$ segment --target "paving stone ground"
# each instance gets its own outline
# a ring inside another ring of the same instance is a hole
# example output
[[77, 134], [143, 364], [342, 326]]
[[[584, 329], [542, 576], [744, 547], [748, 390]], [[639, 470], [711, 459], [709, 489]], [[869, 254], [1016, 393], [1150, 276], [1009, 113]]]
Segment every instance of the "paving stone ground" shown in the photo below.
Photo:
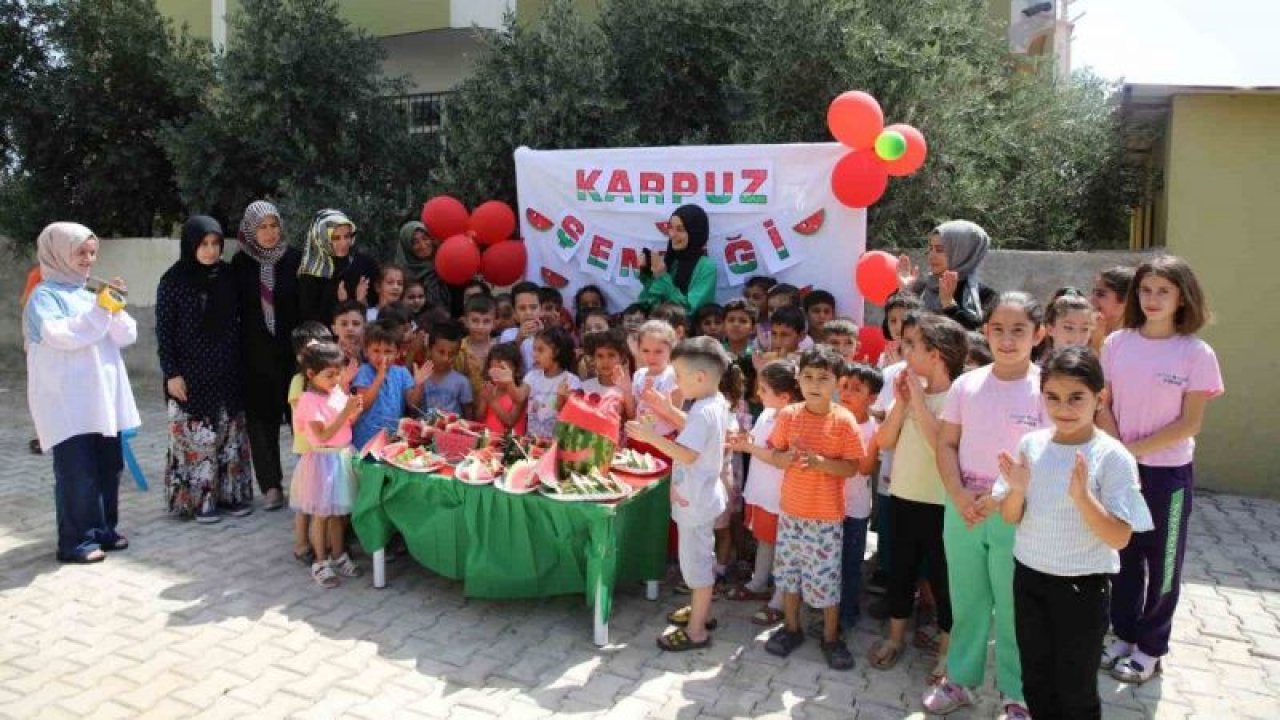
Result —
[[[591, 644], [590, 616], [580, 596], [512, 603], [464, 599], [460, 585], [404, 561], [389, 566], [390, 588], [375, 591], [367, 577], [324, 592], [290, 556], [290, 517], [264, 512], [206, 527], [169, 518], [158, 488], [166, 438], [156, 379], [135, 380], [146, 426], [134, 445], [153, 490], [138, 493], [126, 475], [121, 498], [121, 528], [134, 547], [94, 567], [55, 564], [51, 461], [26, 453], [32, 433], [21, 374], [0, 374], [0, 718], [328, 718], [534, 718], [541, 717], [680, 718], [778, 717], [875, 719], [923, 716], [918, 697], [932, 660], [911, 649], [897, 668], [886, 673], [869, 669], [862, 656], [883, 628], [868, 619], [851, 635], [857, 666], [852, 672], [829, 671], [812, 641], [784, 661], [763, 651], [764, 633], [748, 622], [753, 604], [715, 603], [721, 625], [712, 648], [692, 654], [662, 654], [653, 643], [676, 599], [666, 590], [658, 602], [645, 601], [641, 587], [620, 587], [612, 627], [613, 646], [601, 650]], [[1099, 676], [1106, 718], [1280, 718], [1280, 503], [1202, 492], [1193, 512], [1183, 594], [1164, 674], [1136, 689]], [[952, 717], [991, 718], [999, 711], [989, 672], [979, 706]]]

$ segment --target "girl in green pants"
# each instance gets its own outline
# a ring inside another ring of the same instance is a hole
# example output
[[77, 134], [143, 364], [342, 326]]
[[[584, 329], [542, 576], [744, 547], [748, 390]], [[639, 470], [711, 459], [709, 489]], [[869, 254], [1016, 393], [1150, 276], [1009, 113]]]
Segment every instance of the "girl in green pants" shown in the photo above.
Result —
[[943, 534], [953, 614], [951, 641], [945, 660], [945, 679], [927, 691], [922, 702], [934, 714], [946, 714], [973, 703], [973, 689], [983, 681], [993, 613], [995, 620], [996, 652], [996, 681], [1008, 719], [1017, 720], [1029, 717], [1024, 700], [1014, 618], [1013, 573], [1014, 528], [994, 512], [991, 490], [999, 473], [998, 459], [1001, 453], [1013, 453], [1025, 433], [1050, 425], [1042, 407], [1038, 367], [1031, 362], [1032, 349], [1044, 338], [1043, 311], [1038, 302], [1023, 292], [1004, 293], [986, 318], [985, 333], [993, 355], [993, 363], [966, 373], [954, 382], [942, 411], [937, 448], [938, 468], [947, 492]]

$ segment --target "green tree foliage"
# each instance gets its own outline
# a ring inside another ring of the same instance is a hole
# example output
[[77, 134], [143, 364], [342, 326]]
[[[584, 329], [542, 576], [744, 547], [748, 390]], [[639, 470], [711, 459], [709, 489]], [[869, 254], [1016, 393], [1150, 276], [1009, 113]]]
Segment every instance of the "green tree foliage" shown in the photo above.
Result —
[[375, 256], [388, 252], [397, 227], [423, 200], [434, 144], [430, 139], [410, 135], [407, 120], [386, 98], [403, 92], [403, 81], [382, 77], [383, 52], [377, 40], [341, 19], [336, 0], [244, 0], [230, 17], [226, 51], [214, 59], [213, 77], [215, 90], [196, 114], [165, 129], [162, 143], [173, 159], [182, 198], [188, 207], [202, 209], [233, 223], [251, 200], [271, 196], [281, 205], [288, 237], [296, 242], [302, 238], [313, 212], [324, 207], [338, 207], [348, 212], [361, 229], [361, 242], [373, 244]]
[[910, 178], [893, 180], [888, 193], [870, 212], [869, 239], [874, 246], [918, 246], [930, 227], [945, 219], [963, 217], [982, 223], [1003, 247], [1067, 249], [1123, 245], [1136, 181], [1126, 165], [1110, 85], [1081, 73], [1064, 85], [1054, 84], [1047, 69], [1009, 58], [1002, 38], [990, 26], [984, 3], [926, 0], [905, 3], [874, 0], [607, 0], [594, 23], [578, 17], [570, 0], [552, 0], [544, 17], [526, 28], [509, 21], [447, 107], [441, 184], [473, 202], [493, 197], [515, 200], [511, 150], [521, 145], [546, 149], [701, 143], [830, 142], [824, 115], [831, 98], [847, 88], [865, 89], [880, 99], [888, 122], [909, 122], [926, 133], [931, 154], [925, 168]]
[[200, 45], [177, 33], [157, 12], [153, 0], [70, 0], [47, 2], [5, 0], [0, 9], [5, 67], [6, 136], [12, 162], [0, 182], [0, 231], [29, 243], [46, 223], [63, 218], [83, 222], [102, 235], [150, 235], [156, 219], [176, 216], [180, 209], [173, 182], [171, 164], [157, 141], [157, 129], [186, 115], [197, 106], [192, 86], [171, 82], [179, 68], [198, 67], [205, 52]]

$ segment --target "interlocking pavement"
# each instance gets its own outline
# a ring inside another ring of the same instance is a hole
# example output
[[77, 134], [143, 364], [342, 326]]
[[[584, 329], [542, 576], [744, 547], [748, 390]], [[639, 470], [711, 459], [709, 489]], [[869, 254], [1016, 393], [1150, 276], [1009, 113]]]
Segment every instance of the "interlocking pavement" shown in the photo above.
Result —
[[[828, 670], [812, 640], [785, 661], [764, 653], [762, 631], [748, 621], [755, 604], [718, 601], [713, 611], [722, 620], [711, 648], [697, 653], [663, 654], [653, 644], [677, 598], [665, 591], [657, 603], [644, 600], [642, 587], [619, 587], [610, 647], [598, 649], [591, 644], [590, 615], [581, 597], [503, 602], [468, 600], [456, 583], [403, 561], [389, 565], [389, 588], [375, 591], [368, 576], [326, 592], [290, 556], [289, 514], [263, 512], [205, 527], [166, 516], [159, 484], [166, 441], [157, 379], [134, 379], [146, 426], [133, 444], [153, 490], [138, 493], [127, 474], [122, 484], [121, 527], [133, 546], [97, 566], [60, 566], [55, 562], [51, 461], [26, 452], [32, 434], [22, 376], [9, 370], [0, 378], [0, 718], [330, 718], [535, 718], [539, 717], [678, 718], [780, 717], [869, 719], [923, 717], [918, 699], [932, 660], [912, 649], [891, 672], [872, 671], [862, 657], [883, 628], [865, 619], [851, 637], [858, 664], [850, 673]], [[1107, 718], [1280, 718], [1280, 502], [1201, 493], [1193, 513], [1183, 596], [1164, 673], [1140, 688], [1127, 687], [1098, 676]], [[999, 712], [990, 672], [978, 706], [953, 717], [990, 719]]]

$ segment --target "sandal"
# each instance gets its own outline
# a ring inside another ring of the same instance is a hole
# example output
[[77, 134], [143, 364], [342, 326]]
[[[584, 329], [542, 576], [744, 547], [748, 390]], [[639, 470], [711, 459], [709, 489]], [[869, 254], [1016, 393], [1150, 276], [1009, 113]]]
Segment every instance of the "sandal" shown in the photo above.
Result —
[[313, 550], [308, 546], [304, 551], [293, 550], [293, 556], [295, 560], [304, 565], [308, 566], [313, 564], [315, 560], [315, 555]]
[[[667, 619], [668, 623], [681, 627], [687, 627], [692, 611], [691, 606], [686, 605], [668, 614]], [[718, 622], [716, 618], [710, 618], [705, 622], [705, 627], [708, 631], [716, 629]]]
[[937, 654], [940, 648], [940, 630], [935, 626], [921, 627], [916, 630], [913, 636], [912, 645], [916, 648], [921, 650], [929, 654]]
[[930, 673], [927, 678], [927, 684], [930, 686], [936, 686], [945, 680], [947, 676], [947, 661], [946, 656], [940, 656], [936, 661]]
[[783, 611], [767, 606], [765, 606], [755, 612], [751, 619], [752, 623], [757, 625], [766, 626], [776, 625], [784, 619], [784, 615]]
[[867, 659], [870, 665], [877, 670], [886, 671], [895, 667], [901, 659], [903, 649], [901, 645], [885, 640], [875, 642], [867, 654]]
[[727, 590], [722, 594], [724, 598], [731, 601], [766, 601], [770, 599], [773, 593], [769, 590], [756, 591], [750, 590], [745, 584], [732, 587]]
[[768, 639], [765, 645], [766, 653], [780, 657], [787, 657], [806, 640], [803, 631], [792, 631], [783, 626], [774, 631]]
[[313, 563], [311, 573], [313, 580], [322, 587], [326, 589], [332, 589], [340, 586], [340, 580], [331, 566], [327, 563]]
[[351, 560], [349, 553], [345, 553], [336, 560], [332, 560], [330, 564], [334, 571], [341, 576], [350, 578], [361, 577], [363, 573], [360, 567]]
[[709, 635], [701, 641], [695, 641], [691, 639], [684, 628], [677, 628], [660, 636], [657, 640], [657, 644], [660, 649], [671, 652], [679, 652], [702, 649], [707, 647], [712, 643]]

